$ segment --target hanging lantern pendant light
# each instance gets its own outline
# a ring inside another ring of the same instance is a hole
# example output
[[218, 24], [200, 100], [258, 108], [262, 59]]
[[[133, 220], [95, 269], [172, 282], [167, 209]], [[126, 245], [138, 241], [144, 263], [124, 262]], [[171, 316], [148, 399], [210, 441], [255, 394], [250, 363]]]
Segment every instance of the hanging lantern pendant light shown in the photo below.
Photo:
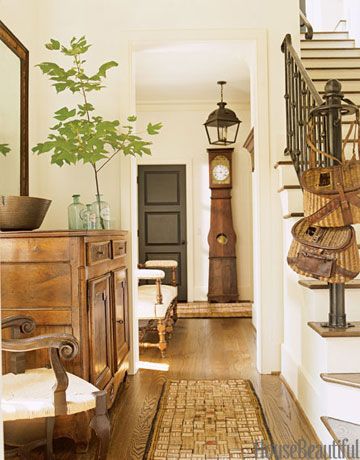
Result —
[[207, 120], [204, 124], [209, 142], [211, 145], [227, 145], [235, 143], [241, 121], [239, 120], [234, 111], [226, 108], [227, 103], [223, 99], [223, 87], [226, 83], [226, 81], [220, 81], [216, 82], [221, 86], [221, 102], [218, 103], [219, 108], [215, 110], [209, 115]]

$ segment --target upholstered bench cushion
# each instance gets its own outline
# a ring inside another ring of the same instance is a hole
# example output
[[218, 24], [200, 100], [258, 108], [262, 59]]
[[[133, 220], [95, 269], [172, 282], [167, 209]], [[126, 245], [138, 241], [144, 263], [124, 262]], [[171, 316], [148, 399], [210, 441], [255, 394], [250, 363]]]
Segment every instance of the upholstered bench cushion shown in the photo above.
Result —
[[165, 278], [165, 272], [161, 270], [153, 269], [155, 270], [149, 269], [137, 269], [136, 274], [137, 278], [143, 280], [160, 280]]
[[178, 265], [177, 261], [171, 260], [148, 260], [150, 261], [146, 261], [144, 265], [147, 268], [176, 268]]
[[138, 292], [137, 315], [138, 319], [161, 319], [165, 318], [168, 309], [170, 305], [177, 295], [177, 288], [172, 286], [166, 285], [161, 285], [161, 290], [163, 298], [162, 304], [156, 304], [156, 285], [143, 285], [138, 287]]
[[[5, 421], [36, 418], [54, 416], [53, 387], [56, 381], [55, 375], [53, 369], [42, 368], [25, 371], [25, 373], [16, 375], [11, 373], [2, 376], [2, 390], [1, 405], [3, 420]], [[66, 392], [67, 408], [67, 414], [72, 414], [84, 411], [89, 410], [95, 407], [95, 397], [91, 394], [99, 390], [96, 387], [80, 378], [72, 374], [68, 373], [69, 385]]]

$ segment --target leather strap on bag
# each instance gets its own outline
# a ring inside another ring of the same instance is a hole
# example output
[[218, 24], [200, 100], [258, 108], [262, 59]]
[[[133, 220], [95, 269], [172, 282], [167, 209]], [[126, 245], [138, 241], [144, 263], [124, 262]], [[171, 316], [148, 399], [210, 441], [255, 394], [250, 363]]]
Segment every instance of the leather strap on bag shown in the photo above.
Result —
[[[314, 140], [314, 126], [313, 117], [309, 117], [307, 136], [306, 135], [307, 144], [310, 149], [309, 165], [311, 169], [316, 167], [316, 153], [340, 164], [345, 164], [346, 160], [345, 154], [345, 150], [346, 146], [349, 142], [349, 140], [354, 129], [354, 136], [352, 142], [353, 147], [352, 152], [352, 160], [358, 159], [360, 162], [360, 126], [359, 113], [356, 114], [356, 119], [350, 124], [349, 129], [342, 144], [341, 160], [332, 155], [327, 153], [316, 147]], [[357, 152], [357, 159], [356, 156], [356, 150]]]
[[339, 194], [339, 203], [341, 208], [343, 220], [345, 225], [352, 223], [353, 219], [348, 198], [344, 190], [344, 185], [343, 170], [339, 167], [334, 167], [333, 171], [336, 187]]

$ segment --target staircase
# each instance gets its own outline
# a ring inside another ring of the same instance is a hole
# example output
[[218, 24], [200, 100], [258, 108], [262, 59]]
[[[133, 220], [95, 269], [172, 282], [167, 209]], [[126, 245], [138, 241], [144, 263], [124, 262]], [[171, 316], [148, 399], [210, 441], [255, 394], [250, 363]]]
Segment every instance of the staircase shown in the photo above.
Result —
[[[360, 437], [360, 352], [360, 323], [356, 321], [360, 316], [360, 279], [356, 279], [346, 284], [346, 305], [348, 320], [356, 325], [352, 328], [336, 330], [321, 327], [320, 322], [326, 321], [329, 307], [329, 291], [326, 283], [305, 279], [292, 272], [285, 262], [284, 273], [284, 298], [285, 310], [284, 315], [285, 331], [282, 352], [282, 374], [300, 403], [316, 431], [322, 443], [329, 444], [334, 440], [339, 443], [346, 438], [353, 442]], [[330, 79], [340, 80], [345, 97], [360, 107], [360, 50], [346, 32], [314, 32], [312, 40], [306, 40], [303, 34], [301, 38], [301, 64], [305, 68], [310, 81], [301, 80], [294, 84], [289, 81], [295, 76], [297, 81], [298, 75], [296, 69], [294, 74], [286, 83], [287, 94], [298, 91], [301, 99], [305, 101], [305, 109], [299, 109], [300, 116], [287, 104], [288, 118], [287, 133], [298, 129], [296, 142], [288, 138], [289, 155], [275, 165], [278, 175], [280, 196], [283, 214], [284, 254], [286, 255], [292, 240], [291, 229], [295, 222], [303, 216], [303, 197], [298, 178], [303, 170], [307, 169], [306, 158], [300, 151], [304, 146], [304, 118], [311, 108], [322, 103], [314, 96], [305, 95], [305, 88], [313, 86], [320, 96], [323, 96], [326, 82]], [[350, 121], [343, 123], [343, 137], [345, 137]], [[355, 229], [360, 243], [360, 226], [356, 225]], [[294, 72], [294, 64], [290, 63], [291, 72]]]

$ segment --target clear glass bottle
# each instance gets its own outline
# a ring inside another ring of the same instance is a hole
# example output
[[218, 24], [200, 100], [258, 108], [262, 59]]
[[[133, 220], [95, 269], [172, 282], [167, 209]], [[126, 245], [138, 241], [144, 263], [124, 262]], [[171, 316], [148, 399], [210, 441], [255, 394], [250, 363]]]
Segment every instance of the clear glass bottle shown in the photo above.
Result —
[[69, 229], [74, 230], [80, 230], [84, 229], [84, 224], [81, 215], [86, 209], [85, 205], [80, 202], [80, 195], [76, 194], [72, 195], [73, 200], [73, 204], [72, 202], [68, 207], [68, 223]]
[[96, 216], [95, 212], [92, 210], [92, 204], [86, 204], [86, 207], [81, 214], [81, 217], [83, 221], [84, 229], [89, 230], [90, 230], [96, 229]]
[[110, 227], [110, 208], [108, 203], [102, 200], [102, 195], [96, 195], [96, 201], [93, 202], [91, 206], [91, 210], [95, 213], [96, 217], [96, 229], [109, 229]]

